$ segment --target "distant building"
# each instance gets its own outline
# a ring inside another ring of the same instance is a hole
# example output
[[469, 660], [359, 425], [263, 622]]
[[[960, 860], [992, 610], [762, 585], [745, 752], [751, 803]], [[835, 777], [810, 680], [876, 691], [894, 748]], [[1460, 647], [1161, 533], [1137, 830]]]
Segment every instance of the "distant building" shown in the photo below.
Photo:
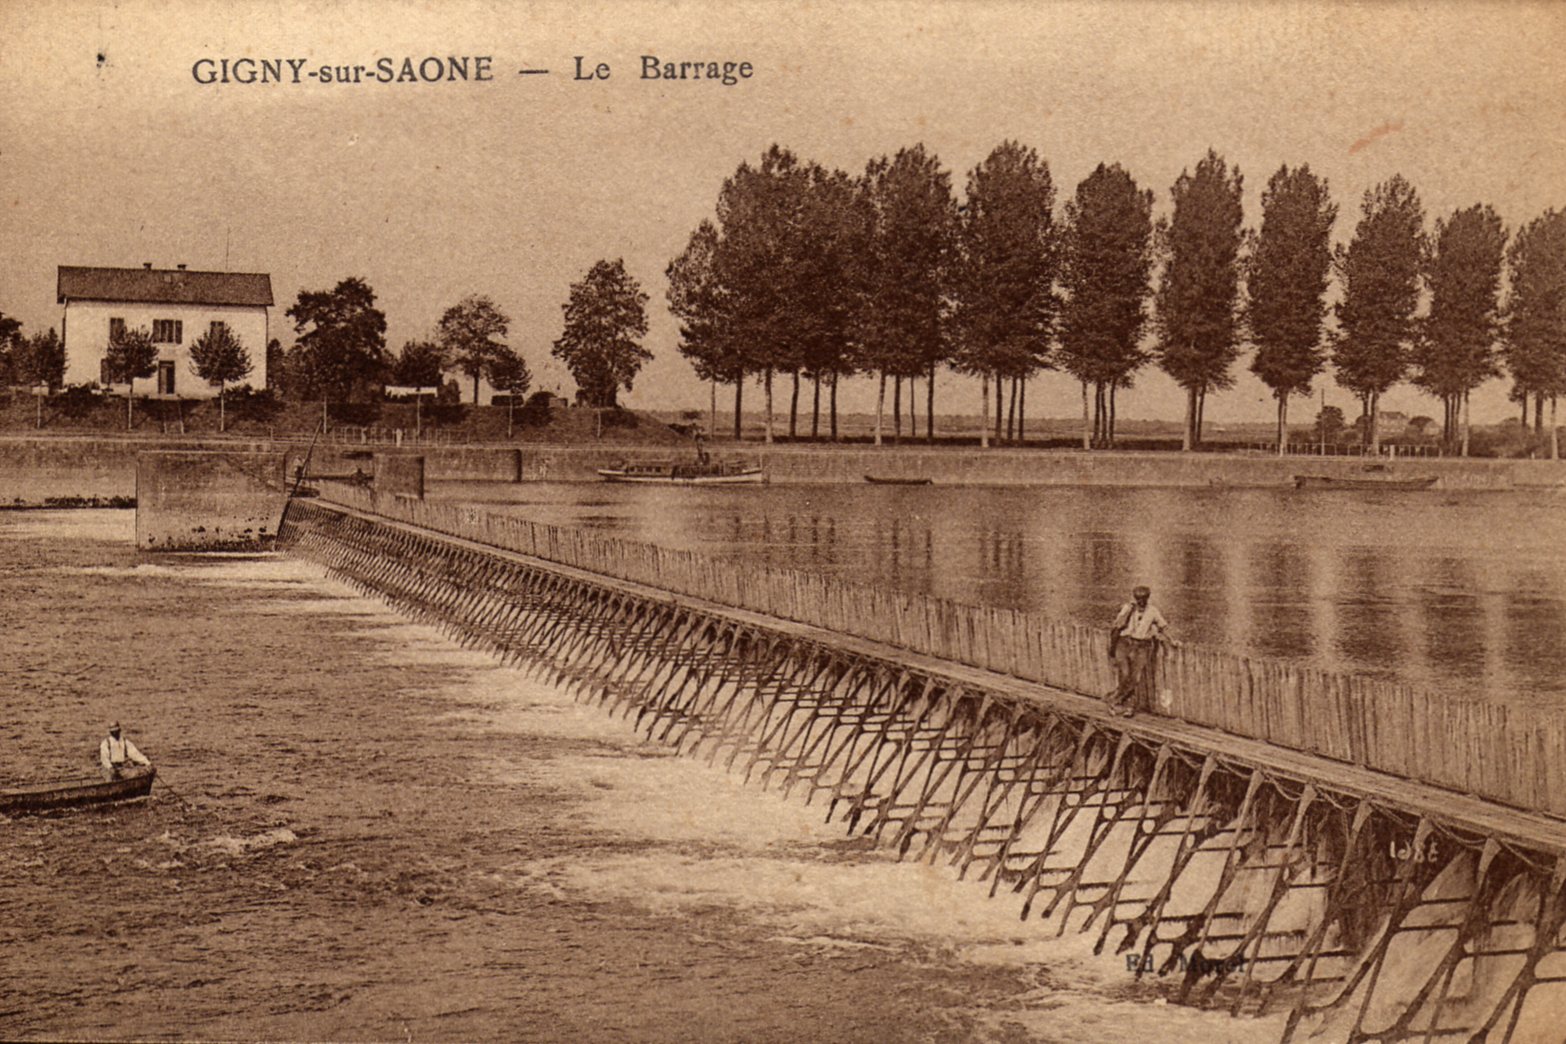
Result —
[[[1387, 410], [1378, 410], [1376, 420], [1377, 437], [1384, 441], [1401, 437], [1407, 433], [1410, 422], [1409, 415], [1401, 411]], [[1368, 415], [1362, 413], [1352, 424], [1351, 429], [1355, 434], [1355, 441], [1362, 439], [1369, 426]]]
[[1388, 410], [1379, 410], [1377, 414], [1377, 423], [1378, 429], [1383, 436], [1402, 434], [1409, 424], [1409, 415], [1403, 412]]
[[133, 382], [132, 394], [192, 398], [216, 397], [218, 389], [196, 376], [190, 361], [189, 347], [214, 326], [224, 324], [248, 351], [253, 368], [245, 382], [258, 389], [267, 386], [267, 345], [270, 338], [268, 309], [274, 304], [269, 274], [187, 271], [183, 264], [173, 269], [154, 269], [149, 262], [141, 268], [118, 268], [59, 266], [57, 273], [57, 300], [64, 307], [61, 329], [66, 359], [66, 384], [95, 383], [110, 386], [103, 364], [109, 341], [119, 330], [146, 328], [160, 351], [156, 372], [152, 377]]

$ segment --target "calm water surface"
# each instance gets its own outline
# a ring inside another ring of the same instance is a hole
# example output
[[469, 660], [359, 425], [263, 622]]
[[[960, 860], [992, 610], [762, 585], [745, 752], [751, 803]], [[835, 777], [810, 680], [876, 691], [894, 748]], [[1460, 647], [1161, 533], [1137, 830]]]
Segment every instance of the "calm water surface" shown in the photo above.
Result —
[[1193, 642], [1511, 702], [1553, 701], [1566, 693], [1566, 496], [1547, 492], [1460, 493], [1186, 489], [797, 486], [686, 489], [598, 484], [530, 483], [513, 486], [442, 482], [431, 487], [432, 498], [473, 501], [542, 522], [589, 527], [626, 538], [747, 558], [974, 603], [1033, 610], [1092, 625], [1106, 625], [1131, 586], [1146, 582], [1182, 637]]

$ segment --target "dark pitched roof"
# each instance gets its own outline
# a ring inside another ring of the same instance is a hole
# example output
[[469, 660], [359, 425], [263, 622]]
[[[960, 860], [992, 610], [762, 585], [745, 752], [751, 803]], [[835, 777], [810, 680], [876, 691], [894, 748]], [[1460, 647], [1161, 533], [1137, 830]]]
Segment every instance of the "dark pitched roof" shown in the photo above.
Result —
[[272, 306], [273, 300], [269, 274], [189, 271], [169, 269], [58, 266], [57, 301], [63, 303], [68, 299], [125, 302], [263, 306]]

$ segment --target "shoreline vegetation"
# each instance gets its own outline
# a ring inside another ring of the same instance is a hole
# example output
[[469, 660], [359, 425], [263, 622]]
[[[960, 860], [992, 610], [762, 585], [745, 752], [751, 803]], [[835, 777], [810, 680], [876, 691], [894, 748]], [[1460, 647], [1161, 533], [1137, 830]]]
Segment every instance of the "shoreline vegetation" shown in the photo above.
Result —
[[[952, 486], [1107, 485], [1293, 489], [1300, 475], [1352, 480], [1374, 469], [1376, 479], [1422, 479], [1439, 474], [1439, 490], [1549, 489], [1566, 485], [1566, 476], [1550, 459], [1550, 435], [1527, 430], [1515, 419], [1473, 429], [1466, 458], [1441, 443], [1438, 428], [1415, 417], [1382, 440], [1379, 456], [1372, 456], [1352, 427], [1335, 440], [1321, 442], [1310, 427], [1295, 428], [1281, 457], [1268, 423], [1212, 425], [1195, 452], [1183, 452], [1181, 423], [1120, 420], [1114, 446], [1083, 450], [1076, 418], [1028, 418], [1008, 440], [985, 440], [981, 415], [938, 415], [936, 436], [875, 437], [875, 415], [842, 413], [836, 435], [767, 438], [759, 418], [741, 426], [741, 440], [730, 438], [732, 415], [694, 410], [640, 411], [538, 403], [511, 410], [502, 406], [298, 402], [267, 395], [231, 398], [224, 421], [215, 402], [151, 398], [139, 403], [128, 431], [121, 395], [92, 395], [72, 411], [41, 409], [31, 396], [0, 397], [0, 511], [135, 507], [135, 455], [140, 449], [251, 450], [298, 455], [319, 437], [316, 456], [323, 474], [354, 473], [375, 451], [427, 454], [429, 481], [515, 481], [598, 482], [596, 470], [619, 462], [693, 459], [702, 438], [717, 459], [763, 457], [769, 480], [782, 484], [862, 484], [864, 474]], [[329, 423], [324, 439], [318, 436], [324, 414]]]
[[[1067, 196], [1037, 149], [1007, 139], [967, 173], [964, 185], [922, 142], [868, 160], [861, 174], [823, 166], [776, 143], [723, 181], [713, 206], [663, 272], [665, 304], [679, 331], [674, 348], [711, 392], [709, 410], [681, 410], [682, 427], [717, 435], [719, 386], [732, 386], [731, 439], [746, 442], [746, 385], [766, 443], [848, 436], [838, 397], [841, 381], [872, 381], [877, 401], [867, 437], [877, 446], [902, 440], [936, 442], [937, 384], [944, 373], [979, 381], [979, 414], [940, 434], [989, 446], [1028, 443], [1028, 389], [1049, 374], [1081, 393], [1081, 412], [1068, 427], [1083, 450], [1117, 449], [1135, 435], [1118, 402], [1146, 370], [1159, 369], [1184, 393], [1179, 449], [1232, 441], [1206, 412], [1207, 398], [1232, 392], [1243, 360], [1277, 406], [1269, 437], [1282, 457], [1311, 442], [1377, 456], [1401, 444], [1446, 455], [1560, 458], [1557, 400], [1566, 390], [1566, 211], [1552, 209], [1510, 228], [1490, 204], [1430, 214], [1412, 183], [1396, 173], [1362, 192], [1357, 211], [1308, 165], [1279, 167], [1268, 179], [1259, 212], [1244, 213], [1242, 172], [1212, 147], [1169, 188], [1168, 206], [1117, 163], [1102, 163]], [[123, 404], [124, 430], [205, 431], [263, 434], [336, 426], [445, 432], [454, 441], [570, 441], [614, 427], [637, 427], [642, 416], [619, 405], [649, 360], [649, 293], [621, 258], [602, 258], [569, 287], [551, 356], [569, 371], [579, 407], [559, 409], [560, 393], [537, 390], [525, 352], [509, 343], [512, 319], [490, 295], [473, 291], [445, 310], [429, 334], [389, 350], [387, 312], [364, 277], [346, 276], [330, 289], [302, 289], [283, 315], [293, 322], [294, 343], [243, 344], [220, 322], [184, 349], [178, 319], [154, 319], [151, 332], [110, 318], [101, 348], [74, 323], [76, 360], [53, 328], [24, 333], [21, 320], [0, 313], [0, 428], [108, 427], [114, 402]], [[1484, 435], [1473, 426], [1471, 392], [1506, 377], [1519, 412]], [[1430, 415], [1410, 416], [1384, 408], [1382, 398], [1405, 384], [1431, 398]], [[164, 374], [182, 358], [216, 401], [178, 396]], [[1356, 421], [1325, 400], [1328, 377], [1360, 410]], [[157, 375], [163, 394], [142, 396], [138, 422], [135, 386]], [[1290, 402], [1310, 410], [1321, 402], [1308, 426], [1289, 423]]]
[[72, 496], [48, 496], [37, 502], [18, 497], [8, 502], [0, 502], [0, 511], [62, 510], [71, 509], [133, 509], [138, 505], [134, 496]]
[[[697, 435], [717, 446], [776, 446], [913, 448], [989, 446], [1045, 450], [1082, 449], [1079, 418], [1030, 417], [1018, 424], [1010, 438], [989, 439], [980, 415], [938, 414], [934, 434], [883, 435], [876, 443], [874, 414], [840, 414], [837, 435], [774, 434], [769, 444], [761, 416], [744, 417], [736, 441], [731, 412], [528, 405], [510, 412], [506, 406], [453, 405], [417, 407], [408, 403], [331, 403], [324, 411], [321, 401], [295, 401], [258, 395], [249, 403], [230, 401], [223, 419], [216, 401], [147, 398], [138, 403], [132, 427], [127, 430], [122, 395], [104, 394], [71, 406], [49, 397], [41, 408], [32, 396], [0, 394], [0, 438], [94, 437], [108, 439], [299, 440], [314, 437], [326, 413], [331, 441], [430, 446], [557, 445], [693, 448]], [[1492, 425], [1473, 425], [1469, 458], [1541, 459], [1550, 457], [1550, 431], [1538, 432], [1511, 417]], [[1384, 414], [1380, 454], [1392, 457], [1457, 457], [1429, 418]], [[1260, 421], [1220, 426], [1209, 423], [1198, 453], [1278, 452], [1273, 425]], [[1120, 419], [1113, 449], [1098, 447], [1094, 452], [1182, 450], [1182, 422]], [[1368, 456], [1356, 426], [1345, 427], [1324, 441], [1314, 423], [1290, 428], [1288, 455]]]

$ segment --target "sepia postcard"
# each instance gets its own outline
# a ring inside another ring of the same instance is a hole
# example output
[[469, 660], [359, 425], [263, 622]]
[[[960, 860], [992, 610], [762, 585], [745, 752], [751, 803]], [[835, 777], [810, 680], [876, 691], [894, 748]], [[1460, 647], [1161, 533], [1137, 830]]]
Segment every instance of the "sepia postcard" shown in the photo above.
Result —
[[1566, 394], [1566, 15], [1560, 3], [889, 0], [812, 1], [0, 0], [0, 1038], [16, 1040], [1294, 1042], [1566, 1040], [1566, 481], [1556, 400]]

